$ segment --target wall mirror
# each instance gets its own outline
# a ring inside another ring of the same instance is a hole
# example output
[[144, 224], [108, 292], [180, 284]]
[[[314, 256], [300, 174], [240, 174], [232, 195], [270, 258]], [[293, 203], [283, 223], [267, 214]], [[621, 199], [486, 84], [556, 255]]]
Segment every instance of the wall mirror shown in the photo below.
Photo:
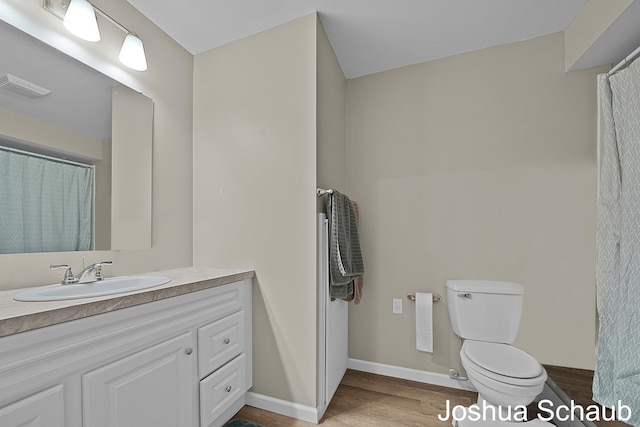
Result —
[[[153, 101], [39, 40], [0, 20], [0, 48], [3, 59], [0, 63], [0, 145], [13, 153], [33, 153], [49, 160], [63, 159], [69, 164], [90, 165], [93, 172], [92, 210], [90, 218], [92, 239], [88, 248], [61, 250], [92, 250], [147, 249], [151, 247], [151, 159], [153, 116]], [[13, 199], [9, 199], [5, 196], [1, 202], [3, 220], [6, 224], [8, 214], [21, 215]], [[0, 240], [0, 253], [14, 253], [60, 251], [55, 244], [51, 247], [56, 249], [20, 250], [18, 245], [4, 251]], [[45, 237], [50, 222], [59, 226], [60, 220], [55, 219], [43, 222], [41, 233]], [[8, 163], [0, 164], [0, 174], [8, 172]], [[37, 211], [39, 201], [30, 201]], [[21, 173], [28, 175], [32, 172], [28, 169]]]

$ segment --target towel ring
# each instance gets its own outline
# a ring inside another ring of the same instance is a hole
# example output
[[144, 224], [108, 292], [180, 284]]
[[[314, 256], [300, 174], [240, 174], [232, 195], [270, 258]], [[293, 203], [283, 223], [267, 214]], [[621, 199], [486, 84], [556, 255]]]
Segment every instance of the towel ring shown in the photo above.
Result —
[[[433, 294], [432, 297], [432, 301], [434, 304], [437, 303], [441, 302], [442, 299], [440, 295], [436, 294]], [[416, 298], [416, 297], [414, 293], [410, 293], [407, 295], [407, 299], [408, 299], [411, 301], [415, 302]]]

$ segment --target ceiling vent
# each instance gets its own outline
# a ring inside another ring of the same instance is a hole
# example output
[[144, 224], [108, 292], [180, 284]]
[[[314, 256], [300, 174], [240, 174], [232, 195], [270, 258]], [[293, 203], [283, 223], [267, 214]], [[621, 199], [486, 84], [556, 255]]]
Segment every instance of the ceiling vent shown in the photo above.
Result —
[[44, 96], [50, 93], [50, 90], [44, 88], [10, 74], [7, 74], [0, 76], [0, 89], [10, 90], [15, 93], [31, 98], [36, 98]]

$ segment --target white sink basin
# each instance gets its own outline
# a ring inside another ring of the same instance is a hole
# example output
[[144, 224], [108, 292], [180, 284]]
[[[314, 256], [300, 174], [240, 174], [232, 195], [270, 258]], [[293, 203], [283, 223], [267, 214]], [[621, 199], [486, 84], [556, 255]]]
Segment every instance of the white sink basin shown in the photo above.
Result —
[[90, 283], [62, 285], [58, 284], [28, 289], [17, 294], [13, 299], [17, 301], [48, 301], [65, 300], [86, 298], [109, 295], [147, 289], [165, 284], [171, 281], [168, 277], [160, 276], [123, 276], [121, 277], [107, 278], [103, 280]]

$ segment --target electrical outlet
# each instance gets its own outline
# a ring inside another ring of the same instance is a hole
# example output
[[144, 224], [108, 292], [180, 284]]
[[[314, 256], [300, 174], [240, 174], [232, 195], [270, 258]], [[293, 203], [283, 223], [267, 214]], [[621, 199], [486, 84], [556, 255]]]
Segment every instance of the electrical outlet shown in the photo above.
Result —
[[402, 299], [393, 299], [393, 313], [396, 314], [402, 314]]

